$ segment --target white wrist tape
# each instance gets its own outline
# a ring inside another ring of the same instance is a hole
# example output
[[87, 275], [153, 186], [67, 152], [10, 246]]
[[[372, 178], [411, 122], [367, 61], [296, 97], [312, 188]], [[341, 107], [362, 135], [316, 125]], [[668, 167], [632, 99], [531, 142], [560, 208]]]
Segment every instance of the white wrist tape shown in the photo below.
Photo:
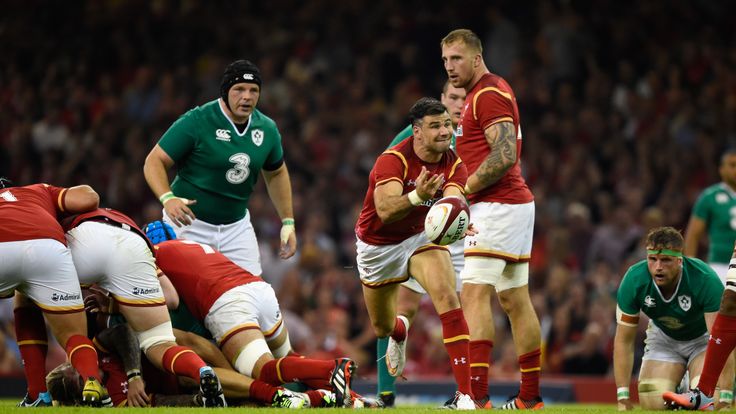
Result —
[[409, 200], [412, 206], [417, 206], [424, 202], [418, 194], [416, 189], [407, 194]]

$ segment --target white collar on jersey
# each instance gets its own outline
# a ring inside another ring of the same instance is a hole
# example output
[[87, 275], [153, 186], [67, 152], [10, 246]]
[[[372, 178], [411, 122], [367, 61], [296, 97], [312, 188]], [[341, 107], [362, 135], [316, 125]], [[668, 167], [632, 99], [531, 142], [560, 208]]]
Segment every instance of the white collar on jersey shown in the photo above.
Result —
[[245, 132], [249, 129], [252, 117], [252, 112], [251, 114], [248, 118], [248, 122], [242, 133], [241, 134], [233, 121], [227, 114], [224, 110], [223, 108], [224, 102], [222, 98], [218, 98], [218, 105], [224, 117], [229, 121], [233, 128], [233, 129], [237, 135], [241, 137], [245, 135]]

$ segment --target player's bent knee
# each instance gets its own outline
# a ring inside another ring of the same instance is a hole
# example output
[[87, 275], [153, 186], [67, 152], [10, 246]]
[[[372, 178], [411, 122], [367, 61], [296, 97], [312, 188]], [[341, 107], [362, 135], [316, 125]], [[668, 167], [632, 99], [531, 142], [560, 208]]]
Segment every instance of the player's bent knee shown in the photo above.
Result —
[[173, 332], [172, 323], [168, 321], [150, 329], [136, 333], [140, 346], [140, 348], [145, 354], [151, 347], [168, 342], [177, 342]]
[[659, 410], [665, 408], [662, 394], [667, 391], [674, 391], [677, 384], [673, 381], [662, 378], [650, 378], [646, 379], [640, 379], [638, 386], [638, 390], [641, 407], [648, 410]]
[[257, 338], [249, 343], [244, 347], [241, 350], [235, 359], [233, 366], [237, 371], [246, 376], [251, 377], [257, 362], [265, 354], [270, 354], [270, 350], [265, 340], [261, 338]]
[[271, 352], [275, 358], [281, 358], [287, 356], [291, 350], [291, 346], [290, 341], [288, 335], [287, 335], [285, 340], [280, 346], [275, 349], [271, 349]]

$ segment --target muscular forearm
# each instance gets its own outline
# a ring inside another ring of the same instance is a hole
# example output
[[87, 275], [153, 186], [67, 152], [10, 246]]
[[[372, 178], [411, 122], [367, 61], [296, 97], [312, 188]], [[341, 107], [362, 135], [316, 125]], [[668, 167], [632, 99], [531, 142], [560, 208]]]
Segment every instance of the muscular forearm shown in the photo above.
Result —
[[289, 173], [285, 164], [278, 169], [272, 172], [268, 172], [264, 171], [263, 175], [269, 196], [280, 218], [294, 218], [292, 199], [292, 193]]
[[614, 343], [614, 376], [617, 387], [628, 387], [630, 383], [633, 369], [634, 356], [633, 353], [633, 343], [623, 339], [617, 333]]
[[400, 220], [409, 214], [409, 213], [414, 207], [409, 199], [408, 194], [397, 196], [391, 196], [383, 197], [379, 206], [378, 201], [376, 205], [377, 214], [383, 223], [388, 224]]
[[509, 122], [501, 122], [488, 127], [484, 132], [485, 138], [491, 150], [489, 154], [474, 172], [469, 177], [467, 183], [467, 187], [470, 192], [476, 192], [494, 184], [517, 162], [517, 138], [516, 129], [513, 123]]
[[513, 153], [508, 155], [514, 157], [510, 159], [501, 156], [499, 151], [492, 151], [475, 172], [468, 177], [467, 185], [471, 192], [477, 192], [497, 182], [514, 164], [515, 156], [515, 146]]

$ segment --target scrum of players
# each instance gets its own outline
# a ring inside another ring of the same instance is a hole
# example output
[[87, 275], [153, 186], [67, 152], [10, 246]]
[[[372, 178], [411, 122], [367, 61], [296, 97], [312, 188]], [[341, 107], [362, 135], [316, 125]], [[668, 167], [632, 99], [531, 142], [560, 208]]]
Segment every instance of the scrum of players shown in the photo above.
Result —
[[[175, 238], [172, 228], [161, 222], [150, 223], [145, 231], [123, 213], [98, 206], [100, 197], [87, 185], [64, 188], [46, 184], [15, 186], [7, 179], [0, 180], [0, 215], [4, 223], [0, 231], [0, 293], [5, 297], [14, 296], [17, 334], [29, 390], [19, 406], [78, 405], [98, 407], [125, 406], [190, 406], [221, 407], [238, 404], [265, 405], [287, 408], [372, 406], [373, 402], [358, 395], [350, 388], [356, 365], [349, 357], [326, 361], [303, 358], [293, 353], [272, 287], [208, 246]], [[188, 305], [192, 318], [209, 329], [218, 344], [192, 333], [173, 328], [167, 306], [177, 309]], [[58, 342], [65, 348], [69, 360], [46, 375], [44, 371], [47, 340], [44, 316]], [[300, 392], [283, 388], [284, 383], [300, 381]]]

